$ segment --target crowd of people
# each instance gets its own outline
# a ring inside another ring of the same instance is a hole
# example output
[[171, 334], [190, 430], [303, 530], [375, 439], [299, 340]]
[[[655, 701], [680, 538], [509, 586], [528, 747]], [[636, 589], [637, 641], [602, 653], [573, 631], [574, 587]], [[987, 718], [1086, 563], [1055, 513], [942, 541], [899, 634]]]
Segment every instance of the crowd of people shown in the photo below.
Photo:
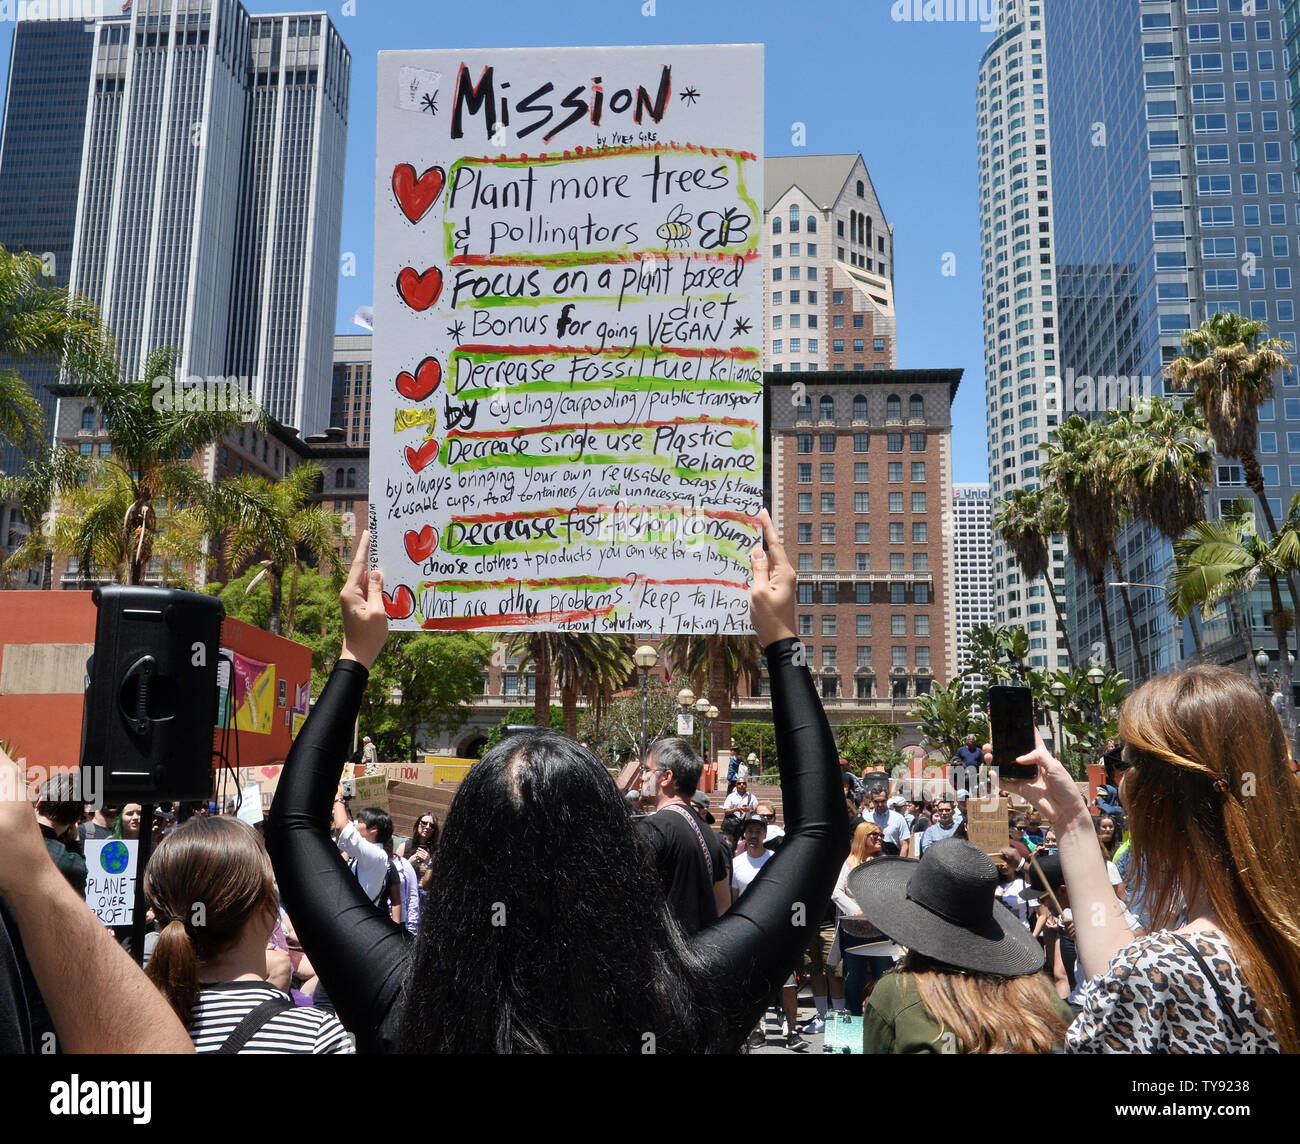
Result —
[[[780, 1015], [783, 1047], [797, 1053], [846, 1013], [866, 1053], [1253, 1052], [1300, 1051], [1300, 794], [1285, 733], [1273, 707], [1239, 675], [1203, 666], [1154, 678], [1127, 699], [1096, 806], [1041, 743], [1020, 761], [1036, 769], [1033, 780], [1008, 781], [1006, 844], [989, 855], [968, 840], [968, 790], [958, 785], [928, 798], [880, 773], [855, 774], [839, 754], [794, 628], [794, 572], [765, 513], [765, 545], [754, 549], [751, 612], [771, 680], [780, 804], [764, 800], [737, 766], [716, 820], [700, 783], [704, 760], [682, 739], [659, 740], [617, 782], [582, 744], [540, 727], [507, 736], [468, 772], [443, 823], [423, 813], [402, 837], [386, 810], [351, 807], [340, 783], [369, 671], [389, 635], [380, 572], [367, 572], [368, 538], [363, 536], [341, 596], [345, 636], [340, 657], [288, 756], [266, 821], [254, 827], [209, 805], [173, 806], [154, 816], [156, 847], [142, 875], [154, 933], [142, 971], [84, 904], [83, 839], [140, 837], [142, 807], [100, 808], [89, 819], [71, 787], [51, 779], [32, 806], [18, 799], [0, 803], [0, 1051], [37, 1051], [47, 1037], [65, 1051], [267, 1052], [735, 1052], [765, 1044], [768, 1009]], [[953, 773], [991, 764], [991, 749], [969, 739]], [[812, 1017], [800, 1019], [800, 988], [811, 989]], [[69, 941], [81, 952], [76, 975], [66, 972]]]

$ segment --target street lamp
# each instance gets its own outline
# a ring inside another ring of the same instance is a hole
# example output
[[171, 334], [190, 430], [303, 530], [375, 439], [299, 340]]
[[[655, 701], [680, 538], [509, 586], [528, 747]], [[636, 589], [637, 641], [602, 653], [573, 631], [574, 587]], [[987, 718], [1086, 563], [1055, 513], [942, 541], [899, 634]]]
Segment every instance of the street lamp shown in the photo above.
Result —
[[711, 752], [713, 751], [712, 742], [712, 736], [714, 724], [720, 713], [716, 706], [711, 704], [706, 714], [708, 721], [706, 725], [707, 732], [709, 737], [708, 742]]
[[696, 698], [694, 692], [688, 687], [683, 687], [677, 694], [677, 701], [682, 710], [679, 716], [678, 734], [693, 735], [694, 726], [692, 708]]
[[657, 651], [648, 645], [642, 645], [635, 650], [634, 657], [635, 663], [642, 676], [642, 703], [639, 740], [640, 758], [644, 760], [646, 752], [646, 746], [648, 715], [648, 687], [649, 673], [657, 661]]
[[[754, 769], [756, 763], [760, 764], [759, 770], [761, 771], [761, 758], [751, 751], [746, 760], [751, 774], [755, 774], [760, 773]], [[760, 738], [760, 748], [762, 744], [762, 740]]]
[[696, 701], [694, 707], [700, 718], [700, 754], [703, 759], [705, 755], [705, 739], [707, 724], [707, 717], [710, 706], [709, 700], [704, 696], [700, 696]]
[[1086, 679], [1094, 689], [1096, 720], [1099, 736], [1104, 738], [1104, 721], [1102, 709], [1100, 691], [1101, 685], [1105, 678], [1105, 673], [1101, 667], [1094, 664], [1086, 674]]
[[1062, 712], [1062, 701], [1068, 689], [1062, 681], [1057, 678], [1051, 685], [1049, 689], [1055, 701], [1057, 717], [1057, 741], [1056, 745], [1058, 754], [1064, 763], [1065, 757], [1064, 734]]

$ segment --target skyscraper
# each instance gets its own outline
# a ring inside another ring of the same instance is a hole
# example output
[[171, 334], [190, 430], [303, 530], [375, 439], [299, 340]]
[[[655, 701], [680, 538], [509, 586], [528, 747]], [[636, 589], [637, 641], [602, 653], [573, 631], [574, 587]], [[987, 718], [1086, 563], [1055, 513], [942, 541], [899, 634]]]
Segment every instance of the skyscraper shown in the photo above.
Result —
[[[11, 251], [24, 250], [40, 256], [51, 287], [67, 287], [69, 280], [91, 61], [96, 41], [82, 20], [20, 21], [15, 25], [0, 142], [0, 245]], [[51, 424], [56, 401], [47, 388], [58, 376], [53, 364], [23, 362], [19, 371], [38, 397]], [[0, 471], [12, 473], [20, 470], [24, 462], [16, 447], [0, 442]]]
[[[986, 383], [986, 408], [991, 500], [996, 504], [1018, 488], [1037, 488], [1043, 455], [1040, 448], [1059, 421], [1052, 399], [1057, 371], [1057, 306], [1053, 256], [1049, 95], [1041, 0], [1000, 0], [995, 37], [980, 62], [977, 98]], [[1030, 636], [1030, 667], [1052, 671], [1069, 663], [1066, 644], [1042, 582], [1026, 583], [1007, 546], [994, 536], [989, 572], [993, 607], [991, 622], [1025, 628]], [[1056, 536], [1051, 543], [1051, 572], [1059, 595], [1065, 592], [1064, 539]]]
[[[44, 65], [44, 84], [29, 76], [22, 98], [48, 101], [56, 93], [74, 125], [72, 86], [83, 92], [75, 169], [80, 175], [74, 202], [48, 212], [72, 232], [68, 285], [100, 305], [128, 370], [139, 370], [150, 350], [170, 346], [181, 350], [180, 371], [188, 377], [245, 376], [276, 419], [310, 433], [324, 428], [328, 419], [333, 317], [336, 299], [350, 55], [324, 13], [251, 17], [236, 0], [138, 0], [127, 12], [90, 21], [62, 22], [61, 40], [82, 37], [66, 68]], [[15, 40], [10, 100], [16, 79], [28, 74], [42, 37], [25, 29]], [[17, 174], [14, 190], [27, 205], [40, 200], [42, 188]], [[22, 153], [7, 146], [0, 160], [0, 182]]]
[[[1133, 390], [1161, 392], [1161, 369], [1180, 353], [1183, 333], [1219, 311], [1234, 311], [1268, 322], [1269, 331], [1296, 346], [1295, 285], [1300, 276], [1300, 198], [1290, 144], [1279, 2], [1270, 0], [1097, 0], [1087, 4], [1043, 0], [1047, 74], [1052, 100], [1053, 227], [1057, 261], [1061, 416], [1122, 405]], [[1300, 488], [1300, 377], [1291, 367], [1261, 411], [1257, 449], [1271, 506], [1278, 516]], [[1142, 653], [1153, 673], [1174, 663], [1170, 614], [1158, 587], [1130, 592]], [[1147, 529], [1132, 525], [1117, 541], [1123, 582], [1164, 584], [1172, 561], [1170, 544]], [[1093, 586], [1076, 567], [1070, 577], [1070, 617], [1079, 656], [1106, 658], [1101, 608]], [[1100, 585], [1108, 606], [1118, 666], [1129, 679], [1140, 675], [1118, 588]], [[1206, 508], [1212, 520], [1245, 491], [1240, 466], [1220, 459]], [[1241, 654], [1224, 616], [1205, 627], [1206, 655], [1226, 662]], [[1254, 593], [1247, 613], [1252, 630], [1263, 635], [1267, 593]]]
[[[975, 625], [995, 623], [993, 582], [989, 574], [992, 563], [993, 540], [991, 526], [990, 484], [986, 482], [953, 485], [951, 506], [952, 520], [951, 535], [954, 571], [950, 628], [956, 640]], [[964, 670], [969, 662], [969, 650], [962, 642], [958, 642], [957, 670]], [[973, 691], [984, 680], [973, 676], [966, 688]]]

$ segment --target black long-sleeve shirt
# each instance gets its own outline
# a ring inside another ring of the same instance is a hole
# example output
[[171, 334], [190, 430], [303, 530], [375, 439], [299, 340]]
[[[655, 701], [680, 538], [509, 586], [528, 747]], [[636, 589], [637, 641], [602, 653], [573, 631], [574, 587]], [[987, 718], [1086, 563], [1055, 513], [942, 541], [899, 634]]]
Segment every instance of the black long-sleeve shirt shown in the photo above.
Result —
[[[360, 1051], [397, 1051], [403, 981], [410, 955], [410, 934], [371, 905], [329, 835], [332, 801], [369, 672], [354, 661], [339, 661], [290, 752], [267, 821], [266, 838], [284, 905], [344, 1024], [356, 1034]], [[786, 840], [781, 850], [764, 867], [741, 900], [720, 919], [692, 936], [689, 944], [709, 964], [708, 981], [718, 982], [718, 1007], [727, 1028], [721, 1041], [739, 1048], [769, 999], [785, 979], [817, 927], [848, 849], [848, 825], [843, 806], [837, 748], [809, 671], [793, 663], [798, 642], [789, 638], [766, 648], [786, 823]]]

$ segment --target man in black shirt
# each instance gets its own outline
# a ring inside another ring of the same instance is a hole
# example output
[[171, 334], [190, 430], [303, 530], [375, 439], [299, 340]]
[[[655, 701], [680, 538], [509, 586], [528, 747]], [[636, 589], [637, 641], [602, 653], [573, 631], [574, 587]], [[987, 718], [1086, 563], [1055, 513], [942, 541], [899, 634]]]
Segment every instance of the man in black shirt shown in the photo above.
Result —
[[644, 799], [652, 799], [655, 812], [635, 824], [641, 841], [660, 878], [670, 908], [688, 935], [701, 929], [724, 913], [730, 902], [728, 868], [716, 835], [686, 805], [698, 786], [703, 764], [696, 752], [682, 739], [672, 738], [659, 741], [651, 749], [645, 761]]

